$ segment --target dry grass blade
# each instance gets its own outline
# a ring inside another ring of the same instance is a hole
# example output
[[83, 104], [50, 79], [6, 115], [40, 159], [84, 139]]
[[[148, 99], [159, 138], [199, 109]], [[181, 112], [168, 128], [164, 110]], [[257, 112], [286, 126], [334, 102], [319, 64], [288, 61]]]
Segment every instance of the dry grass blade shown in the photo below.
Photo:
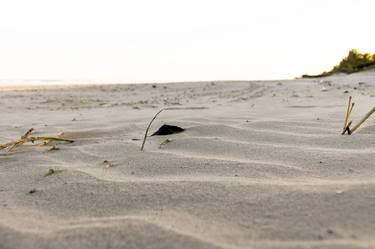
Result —
[[21, 139], [25, 139], [29, 136], [31, 135], [31, 134], [34, 130], [34, 128], [29, 129], [22, 137], [21, 135]]
[[358, 124], [351, 129], [351, 133], [353, 133], [368, 119], [375, 111], [375, 107], [373, 108], [362, 118]]
[[18, 146], [23, 144], [26, 143], [28, 138], [34, 130], [32, 127], [31, 129], [30, 129], [23, 135], [22, 135], [20, 140], [16, 141], [8, 148], [8, 152], [9, 152]]
[[350, 135], [352, 134], [351, 128], [350, 130], [350, 127], [352, 123], [352, 121], [350, 121], [347, 125], [347, 126], [343, 132], [342, 135], [344, 135], [347, 131], [348, 135]]
[[350, 95], [349, 99], [346, 115], [344, 123], [344, 127], [342, 133], [340, 134], [344, 135], [348, 130], [348, 133], [350, 133], [349, 130], [350, 132], [349, 126], [350, 128], [351, 122], [349, 124], [348, 122], [350, 118], [352, 112], [355, 104], [354, 101], [352, 104], [351, 102], [352, 98]]
[[[348, 123], [347, 124], [342, 133], [343, 136], [346, 132], [348, 132], [349, 136], [351, 133], [350, 127], [352, 123], [352, 121], [351, 121]], [[349, 121], [349, 117], [351, 116], [352, 111], [354, 107], [354, 103], [353, 102], [349, 111], [348, 118]]]
[[162, 109], [158, 112], [157, 112], [148, 125], [147, 129], [146, 129], [142, 144], [140, 150], [143, 151], [144, 149], [144, 148], [147, 138], [148, 133], [151, 126], [151, 125], [158, 115], [164, 110], [166, 109]]
[[341, 134], [344, 135], [345, 133], [349, 133], [347, 134], [350, 135], [356, 131], [375, 111], [375, 107], [370, 110], [359, 122], [359, 123], [352, 128], [350, 128], [352, 122], [351, 120], [348, 124], [349, 119], [354, 107], [354, 102], [352, 103], [351, 104], [352, 98], [350, 95], [347, 108], [346, 115], [344, 122], [344, 126], [343, 130]]
[[[56, 145], [56, 141], [52, 140], [45, 140], [40, 144], [38, 145], [41, 146], [50, 146], [54, 147], [50, 149], [53, 150], [53, 149]], [[59, 134], [55, 137], [58, 138], [63, 138], [64, 133], [63, 132]]]
[[26, 139], [22, 139], [20, 140], [15, 142], [8, 148], [8, 152], [12, 151], [13, 149], [20, 145], [24, 144], [26, 141]]
[[75, 141], [74, 140], [62, 138], [62, 135], [54, 136], [35, 136], [37, 137], [31, 136], [31, 135], [34, 130], [35, 129], [29, 129], [25, 134], [21, 136], [21, 138], [15, 141], [9, 142], [5, 144], [0, 144], [0, 150], [2, 150], [8, 148], [8, 152], [14, 149], [19, 146], [29, 142], [33, 143], [36, 141], [41, 141], [45, 142], [43, 144], [47, 145], [50, 141], [57, 141], [69, 143], [73, 143]]
[[350, 109], [348, 118], [350, 118], [352, 111], [354, 107], [355, 103], [353, 102], [351, 106], [351, 109]]
[[69, 143], [73, 143], [74, 141], [74, 140], [57, 137], [51, 136], [39, 136], [37, 137], [30, 137], [28, 140], [32, 142], [34, 141], [45, 140], [56, 141], [60, 141]]
[[352, 98], [352, 96], [349, 96], [348, 104], [347, 106], [346, 117], [345, 115], [343, 130], [345, 131], [346, 128], [348, 123], [350, 109]]

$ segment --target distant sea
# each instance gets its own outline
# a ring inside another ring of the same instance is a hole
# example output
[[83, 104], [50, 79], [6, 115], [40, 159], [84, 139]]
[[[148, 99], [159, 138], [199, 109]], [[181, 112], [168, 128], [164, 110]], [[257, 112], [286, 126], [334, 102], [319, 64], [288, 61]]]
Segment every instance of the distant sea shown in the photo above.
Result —
[[33, 88], [39, 86], [58, 86], [65, 85], [65, 86], [69, 85], [73, 86], [74, 85], [96, 85], [117, 84], [133, 84], [148, 83], [152, 84], [163, 83], [165, 82], [129, 82], [117, 80], [79, 80], [72, 80], [42, 79], [44, 80], [36, 79], [0, 79], [0, 90], [7, 90], [26, 89]]
[[93, 80], [69, 80], [49, 79], [0, 79], [0, 84], [1, 86], [30, 85], [54, 85], [75, 84], [102, 84], [121, 83], [127, 83], [125, 82], [117, 81], [113, 81]]

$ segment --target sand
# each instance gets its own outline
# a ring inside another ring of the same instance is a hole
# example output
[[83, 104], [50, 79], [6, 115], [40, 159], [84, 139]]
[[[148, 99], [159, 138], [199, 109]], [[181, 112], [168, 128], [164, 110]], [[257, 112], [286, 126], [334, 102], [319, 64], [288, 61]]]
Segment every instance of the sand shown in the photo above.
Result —
[[[348, 97], [350, 94], [356, 103], [352, 117], [354, 124], [375, 105], [375, 72], [346, 76], [340, 75], [322, 79], [279, 81], [210, 82], [158, 84], [67, 86], [0, 87], [0, 144], [17, 138], [30, 128], [34, 128], [37, 134], [57, 134], [64, 131], [65, 136], [75, 140], [74, 144], [58, 144], [59, 150], [48, 151], [48, 147], [22, 146], [11, 152], [0, 151], [0, 249], [27, 248], [289, 248], [375, 248], [375, 122], [373, 116], [353, 136], [340, 136]], [[144, 152], [140, 152], [141, 139], [150, 120], [160, 108], [175, 108], [162, 112], [150, 128], [152, 133], [163, 124], [177, 125], [187, 129], [182, 134], [148, 137]], [[49, 176], [44, 175], [51, 168], [58, 172]], [[112, 162], [112, 167], [106, 167], [105, 160]], [[167, 138], [171, 141], [160, 146]]]

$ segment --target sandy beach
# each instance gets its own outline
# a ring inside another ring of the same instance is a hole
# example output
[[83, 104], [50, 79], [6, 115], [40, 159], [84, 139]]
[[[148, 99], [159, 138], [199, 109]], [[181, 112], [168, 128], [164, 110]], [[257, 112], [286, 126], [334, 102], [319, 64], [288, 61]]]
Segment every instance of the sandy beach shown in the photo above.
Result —
[[[0, 144], [19, 138], [30, 128], [35, 128], [35, 134], [58, 134], [63, 131], [65, 137], [75, 140], [72, 144], [59, 143], [56, 150], [49, 150], [49, 146], [22, 145], [10, 152], [0, 151], [0, 249], [67, 248], [71, 249], [122, 248], [286, 248], [375, 248], [375, 117], [371, 117], [353, 136], [341, 136], [348, 97], [352, 96], [355, 103], [352, 116], [353, 123], [357, 123], [375, 104], [375, 71], [348, 75], [338, 75], [325, 78], [281, 81], [202, 82], [187, 83], [66, 86], [0, 87]], [[150, 133], [154, 132], [163, 124], [176, 125], [186, 129], [180, 134], [148, 137], [143, 153], [140, 148], [145, 130], [152, 117], [162, 108], [172, 108], [162, 112], [151, 126]], [[45, 176], [49, 169], [53, 169], [56, 173]], [[104, 161], [111, 162], [110, 168]]]

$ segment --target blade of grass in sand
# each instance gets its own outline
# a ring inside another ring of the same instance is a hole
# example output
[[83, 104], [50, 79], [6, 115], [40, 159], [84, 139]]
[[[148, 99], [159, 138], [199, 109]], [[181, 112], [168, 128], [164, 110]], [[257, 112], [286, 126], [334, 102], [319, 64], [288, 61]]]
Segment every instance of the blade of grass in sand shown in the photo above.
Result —
[[166, 109], [162, 109], [158, 112], [157, 112], [148, 125], [148, 126], [145, 132], [144, 138], [142, 143], [141, 148], [140, 150], [143, 151], [144, 149], [145, 143], [147, 139], [148, 132], [150, 128], [152, 123], [160, 113], [164, 110]]
[[349, 99], [347, 107], [346, 115], [344, 121], [343, 131], [345, 131], [345, 129], [346, 129], [349, 117], [350, 108], [351, 104], [352, 96], [349, 96]]
[[[349, 98], [348, 107], [344, 123], [345, 123], [344, 129], [343, 130], [341, 134], [344, 135], [347, 130], [350, 136], [350, 126], [352, 122], [351, 121], [349, 122], [351, 114], [353, 110], [355, 103], [353, 102], [352, 104], [351, 101], [352, 97], [350, 96]], [[350, 104], [351, 102], [351, 106]]]

